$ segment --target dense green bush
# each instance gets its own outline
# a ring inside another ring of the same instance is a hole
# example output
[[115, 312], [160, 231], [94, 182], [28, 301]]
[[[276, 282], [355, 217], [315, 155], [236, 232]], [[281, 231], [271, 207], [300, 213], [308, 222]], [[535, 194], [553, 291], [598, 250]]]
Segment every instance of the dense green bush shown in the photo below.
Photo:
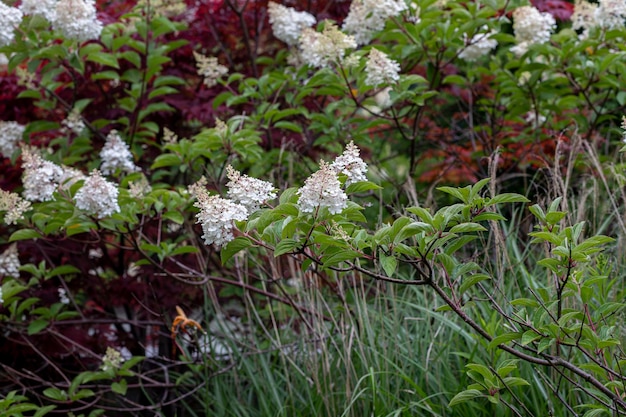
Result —
[[[188, 10], [175, 3], [140, 3], [117, 14], [97, 14], [93, 1], [69, 0], [36, 3], [28, 0], [15, 7], [0, 3], [0, 51], [6, 59], [3, 82], [14, 105], [0, 124], [0, 152], [3, 159], [0, 238], [1, 328], [0, 415], [300, 415], [304, 416], [479, 415], [625, 415], [623, 312], [624, 177], [619, 150], [624, 136], [626, 5], [615, 1], [552, 3], [551, 14], [520, 2], [353, 1], [347, 11], [330, 2], [310, 2], [308, 13], [273, 3], [209, 2]], [[208, 31], [216, 37], [211, 49], [197, 36]], [[232, 33], [216, 31], [227, 22], [239, 25]], [[197, 23], [202, 12], [211, 22]]]

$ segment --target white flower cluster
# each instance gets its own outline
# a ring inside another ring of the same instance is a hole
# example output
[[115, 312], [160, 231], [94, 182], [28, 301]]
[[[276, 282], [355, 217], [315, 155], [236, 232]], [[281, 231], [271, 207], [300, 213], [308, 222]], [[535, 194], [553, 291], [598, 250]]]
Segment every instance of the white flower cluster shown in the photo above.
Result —
[[54, 29], [60, 31], [66, 38], [76, 40], [82, 42], [89, 40], [98, 39], [103, 27], [101, 22], [97, 20], [95, 4], [95, 0], [59, 0], [56, 5], [54, 20], [51, 22]]
[[17, 8], [8, 6], [0, 1], [0, 46], [5, 46], [11, 43], [14, 38], [14, 31], [20, 24], [24, 14]]
[[626, 18], [626, 0], [600, 0], [598, 8], [596, 9], [595, 18], [597, 25], [605, 29], [609, 29], [609, 30], [621, 28], [624, 26], [624, 21]]
[[26, 127], [14, 121], [0, 121], [0, 156], [9, 157], [18, 149], [18, 144], [21, 140]]
[[556, 22], [553, 16], [548, 13], [542, 13], [533, 6], [524, 6], [516, 8], [513, 12], [513, 20], [514, 18], [513, 28], [517, 44], [510, 50], [518, 57], [526, 53], [528, 49], [531, 45], [544, 43], [549, 41], [552, 32], [556, 27]]
[[365, 68], [366, 77], [365, 84], [375, 87], [381, 85], [385, 85], [393, 83], [399, 80], [400, 65], [396, 61], [392, 60], [384, 53], [374, 48], [372, 48], [369, 53]]
[[53, 195], [56, 190], [63, 175], [64, 171], [61, 167], [49, 161], [43, 159], [37, 150], [23, 145], [22, 150], [22, 156], [24, 172], [22, 180], [24, 188], [23, 195], [27, 200], [34, 201], [49, 201], [54, 199]]
[[404, 0], [354, 0], [351, 4], [349, 13], [344, 21], [342, 28], [348, 33], [354, 35], [357, 44], [362, 45], [369, 43], [373, 37], [374, 33], [384, 29], [385, 23], [387, 19], [397, 16], [408, 8]]
[[217, 57], [207, 57], [194, 51], [193, 54], [196, 61], [198, 75], [204, 76], [204, 83], [207, 87], [211, 87], [215, 86], [220, 78], [228, 73], [228, 68], [220, 64], [219, 63]]
[[109, 346], [107, 349], [105, 354], [102, 359], [101, 369], [106, 372], [106, 371], [119, 369], [121, 365], [124, 361], [124, 357], [123, 357], [121, 352], [114, 348]]
[[307, 12], [298, 12], [293, 8], [284, 6], [271, 1], [268, 4], [269, 21], [271, 25], [274, 36], [288, 45], [292, 46], [296, 45], [303, 29], [313, 26], [316, 22], [315, 17]]
[[39, 16], [43, 17], [50, 22], [54, 22], [56, 19], [56, 10], [57, 0], [22, 0], [20, 8], [23, 13], [27, 15]]
[[347, 196], [341, 187], [340, 181], [337, 176], [337, 171], [324, 161], [321, 161], [319, 170], [311, 175], [305, 182], [304, 186], [300, 188], [297, 192], [300, 196], [298, 200], [298, 204], [301, 212], [313, 212], [318, 208], [327, 207], [331, 214], [336, 214], [341, 212], [347, 205]]
[[140, 169], [133, 163], [133, 156], [129, 149], [128, 145], [123, 141], [116, 130], [111, 130], [107, 136], [105, 144], [100, 153], [100, 157], [102, 161], [100, 169], [104, 175], [114, 174], [118, 169], [127, 173], [138, 171]]
[[62, 127], [61, 132], [65, 134], [73, 133], [77, 135], [81, 134], [86, 127], [81, 117], [79, 112], [73, 109], [68, 115], [61, 123]]
[[234, 220], [243, 221], [247, 219], [248, 215], [247, 209], [243, 205], [234, 203], [233, 201], [216, 196], [209, 196], [206, 191], [201, 191], [196, 194], [197, 201], [194, 205], [201, 210], [197, 215], [198, 223], [202, 224], [203, 233], [202, 237], [206, 245], [213, 245], [218, 249], [234, 239], [232, 230]]
[[486, 55], [492, 50], [496, 48], [498, 44], [497, 40], [490, 38], [497, 33], [492, 30], [488, 32], [476, 34], [467, 43], [467, 34], [464, 34], [465, 40], [465, 47], [459, 54], [459, 58], [460, 58], [468, 62], [474, 62]]
[[19, 275], [19, 269], [21, 265], [19, 259], [18, 255], [17, 244], [13, 242], [0, 256], [0, 277], [8, 276], [17, 278]]
[[338, 156], [331, 165], [331, 168], [338, 174], [343, 174], [347, 176], [345, 184], [346, 187], [353, 183], [364, 181], [366, 181], [365, 173], [367, 172], [368, 168], [365, 162], [360, 157], [360, 149], [351, 141], [346, 147], [342, 155]]
[[31, 209], [31, 203], [28, 201], [23, 199], [17, 194], [0, 189], [0, 211], [6, 211], [4, 218], [4, 221], [7, 225], [16, 224], [17, 220], [23, 219], [23, 213]]
[[302, 33], [299, 39], [299, 49], [301, 58], [306, 64], [319, 68], [328, 66], [331, 63], [341, 62], [345, 55], [345, 51], [350, 48], [354, 48], [357, 46], [353, 37], [346, 35], [339, 30], [335, 24], [326, 21], [324, 29], [321, 33], [311, 28], [305, 28]]
[[574, 11], [571, 16], [572, 28], [574, 30], [582, 30], [582, 33], [578, 36], [582, 39], [588, 38], [590, 29], [596, 25], [596, 13], [598, 8], [598, 4], [588, 2], [584, 0], [578, 0], [575, 4]]
[[58, 290], [59, 300], [62, 304], [66, 305], [70, 304], [70, 300], [68, 296], [67, 297], [67, 292], [64, 287], [59, 287]]
[[119, 191], [116, 185], [106, 180], [98, 170], [93, 170], [89, 177], [85, 181], [83, 185], [79, 190], [74, 197], [76, 207], [97, 218], [102, 218], [107, 217], [120, 210], [117, 200]]
[[244, 175], [230, 166], [227, 166], [227, 176], [230, 180], [226, 185], [229, 189], [227, 195], [235, 202], [244, 206], [250, 213], [258, 209], [263, 202], [274, 199], [277, 195], [274, 191], [274, 187], [271, 183]]

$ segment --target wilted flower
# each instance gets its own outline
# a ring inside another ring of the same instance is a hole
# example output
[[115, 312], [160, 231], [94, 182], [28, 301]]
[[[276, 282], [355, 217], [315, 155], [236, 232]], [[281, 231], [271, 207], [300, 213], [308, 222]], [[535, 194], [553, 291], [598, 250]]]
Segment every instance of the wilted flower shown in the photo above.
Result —
[[384, 29], [386, 20], [396, 16], [408, 8], [404, 0], [355, 0], [351, 3], [349, 12], [343, 23], [342, 29], [348, 33], [354, 35], [357, 44], [362, 45], [369, 43], [373, 37], [374, 33]]
[[274, 191], [274, 187], [271, 183], [244, 175], [230, 166], [227, 166], [227, 176], [230, 181], [226, 185], [229, 189], [227, 195], [235, 202], [245, 206], [249, 213], [258, 209], [260, 205], [266, 201], [274, 199], [277, 195]]
[[15, 277], [15, 278], [19, 277], [19, 269], [21, 265], [19, 259], [18, 255], [17, 244], [13, 242], [0, 256], [0, 277], [7, 276]]
[[381, 85], [385, 85], [393, 83], [399, 80], [400, 65], [396, 61], [389, 59], [386, 54], [374, 48], [370, 50], [368, 60], [365, 67], [365, 71], [366, 75], [365, 84], [375, 87]]
[[31, 209], [31, 203], [28, 201], [23, 199], [17, 194], [0, 189], [0, 211], [6, 211], [4, 218], [4, 222], [8, 225], [15, 224], [18, 220], [23, 219], [23, 214]]
[[97, 20], [95, 4], [95, 0], [59, 0], [56, 5], [56, 15], [52, 23], [53, 29], [61, 31], [66, 38], [75, 40], [82, 42], [89, 40], [98, 39], [102, 30], [102, 23]]
[[120, 210], [117, 200], [119, 191], [116, 185], [106, 180], [98, 170], [93, 170], [91, 174], [85, 181], [83, 185], [76, 194], [74, 198], [77, 208], [84, 210], [87, 214], [92, 215], [98, 218], [102, 218], [107, 217]]
[[246, 220], [248, 216], [247, 210], [242, 204], [237, 204], [230, 200], [221, 198], [218, 196], [211, 196], [205, 191], [196, 194], [197, 201], [194, 205], [201, 210], [197, 215], [198, 223], [202, 224], [203, 233], [202, 237], [207, 245], [214, 245], [218, 249], [234, 239], [233, 230], [235, 220], [240, 221]]
[[488, 32], [476, 34], [467, 43], [467, 34], [464, 34], [466, 44], [463, 50], [459, 54], [459, 58], [469, 62], [473, 62], [486, 55], [492, 50], [496, 48], [498, 44], [498, 42], [490, 37], [496, 33], [494, 30]]
[[298, 12], [293, 8], [284, 6], [271, 1], [268, 4], [268, 9], [269, 21], [272, 26], [272, 30], [275, 37], [291, 46], [296, 45], [303, 29], [311, 26], [315, 24], [316, 20], [314, 16], [306, 12]]
[[198, 75], [204, 76], [204, 83], [207, 87], [211, 87], [215, 86], [220, 78], [228, 73], [228, 68], [220, 64], [219, 63], [217, 57], [207, 57], [194, 51], [193, 54], [196, 61]]
[[20, 25], [24, 14], [17, 8], [8, 6], [2, 2], [0, 2], [0, 46], [4, 46], [10, 44], [14, 38], [14, 29]]
[[25, 127], [14, 121], [0, 121], [0, 156], [9, 157], [18, 149], [18, 144], [21, 140]]
[[334, 23], [326, 22], [323, 32], [318, 32], [311, 28], [305, 28], [302, 33], [299, 39], [299, 44], [300, 56], [305, 63], [314, 67], [325, 67], [334, 62], [341, 62], [345, 55], [345, 51], [350, 48], [354, 48], [357, 46], [353, 37], [346, 35], [339, 30]]
[[352, 141], [347, 145], [343, 154], [337, 157], [331, 165], [331, 168], [337, 173], [346, 175], [347, 177], [345, 184], [347, 186], [353, 183], [367, 180], [365, 174], [368, 168], [364, 161], [360, 157], [360, 150]]
[[513, 28], [517, 44], [510, 50], [518, 56], [523, 55], [528, 49], [530, 45], [544, 43], [549, 41], [552, 32], [556, 27], [556, 22], [553, 16], [548, 13], [542, 13], [533, 6], [523, 6], [513, 10], [513, 20], [514, 18]]
[[64, 172], [61, 167], [49, 161], [43, 159], [37, 150], [26, 146], [22, 146], [22, 155], [24, 172], [22, 180], [24, 188], [23, 195], [27, 200], [34, 201], [46, 201], [53, 200], [53, 195], [57, 188]]
[[140, 169], [133, 163], [133, 156], [129, 149], [128, 145], [123, 141], [116, 130], [111, 130], [107, 136], [105, 144], [100, 153], [100, 158], [102, 159], [101, 170], [104, 175], [107, 175], [115, 173], [117, 169], [127, 173], [138, 171]]
[[330, 214], [336, 214], [341, 212], [347, 205], [347, 196], [341, 188], [341, 185], [336, 172], [330, 165], [321, 160], [319, 170], [311, 175], [305, 182], [304, 186], [300, 188], [297, 192], [300, 196], [298, 200], [298, 204], [302, 212], [312, 212], [319, 207], [328, 207]]

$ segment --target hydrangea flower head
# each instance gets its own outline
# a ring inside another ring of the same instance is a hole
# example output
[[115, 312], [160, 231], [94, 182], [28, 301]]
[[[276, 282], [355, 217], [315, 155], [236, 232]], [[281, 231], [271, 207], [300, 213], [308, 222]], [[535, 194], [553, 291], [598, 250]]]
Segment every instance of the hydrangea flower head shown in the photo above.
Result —
[[10, 157], [18, 148], [18, 144], [21, 140], [25, 127], [14, 121], [0, 121], [0, 157]]
[[82, 42], [99, 38], [103, 27], [101, 22], [97, 20], [95, 4], [95, 0], [59, 0], [56, 5], [54, 20], [51, 22], [54, 29], [60, 31], [66, 38], [76, 40]]
[[233, 201], [216, 196], [209, 196], [206, 191], [201, 191], [196, 194], [197, 201], [194, 205], [201, 210], [197, 215], [198, 223], [202, 224], [203, 233], [202, 237], [206, 245], [213, 245], [218, 249], [234, 239], [233, 230], [235, 220], [240, 221], [245, 221], [248, 217], [248, 213], [246, 207]]
[[369, 51], [369, 56], [365, 68], [366, 78], [365, 83], [373, 87], [390, 84], [399, 80], [400, 65], [396, 61], [392, 60], [384, 53], [374, 48]]
[[49, 201], [54, 199], [53, 195], [57, 188], [64, 172], [61, 167], [49, 161], [43, 159], [37, 150], [26, 146], [22, 146], [22, 156], [24, 172], [22, 179], [24, 188], [23, 195], [27, 200], [34, 201]]
[[468, 62], [473, 62], [488, 54], [492, 50], [496, 48], [498, 44], [498, 42], [490, 37], [496, 33], [493, 30], [488, 32], [476, 34], [467, 43], [467, 36], [465, 33], [466, 45], [464, 48], [459, 54], [459, 58], [460, 58]]
[[365, 174], [368, 168], [365, 162], [360, 157], [360, 150], [352, 141], [347, 145], [343, 154], [337, 157], [331, 165], [331, 167], [337, 174], [343, 174], [347, 176], [345, 186], [358, 182], [367, 180]]
[[19, 269], [21, 265], [19, 259], [18, 255], [17, 244], [13, 242], [0, 256], [0, 278], [4, 276], [19, 277]]
[[355, 0], [351, 3], [349, 12], [343, 23], [342, 29], [348, 33], [353, 35], [357, 44], [362, 45], [366, 44], [370, 42], [375, 32], [381, 31], [384, 27], [387, 19], [397, 16], [408, 8], [405, 0]]
[[544, 43], [549, 41], [552, 32], [556, 27], [556, 22], [554, 18], [551, 14], [545, 12], [543, 13], [533, 6], [523, 6], [516, 8], [513, 12], [513, 20], [514, 18], [513, 28], [517, 45], [510, 49], [515, 55], [520, 56], [524, 54], [531, 45]]
[[277, 195], [274, 191], [274, 187], [271, 183], [244, 175], [230, 166], [227, 167], [227, 176], [230, 180], [226, 185], [229, 189], [227, 194], [233, 201], [242, 205], [251, 213], [259, 208], [261, 204], [266, 201], [274, 199]]
[[335, 169], [325, 162], [321, 161], [319, 170], [311, 175], [305, 182], [304, 186], [300, 188], [297, 192], [300, 196], [298, 200], [298, 204], [301, 212], [313, 212], [317, 209], [326, 206], [331, 214], [336, 214], [341, 212], [347, 205], [347, 196], [342, 189]]
[[117, 201], [119, 191], [116, 185], [106, 180], [98, 170], [93, 170], [89, 177], [85, 181], [83, 185], [79, 190], [74, 197], [76, 207], [97, 218], [103, 218], [111, 216], [114, 212], [119, 212], [120, 208]]
[[339, 30], [336, 25], [330, 22], [326, 22], [323, 32], [318, 32], [311, 28], [305, 28], [302, 33], [299, 39], [299, 49], [301, 59], [307, 64], [317, 68], [326, 67], [331, 63], [341, 62], [344, 58], [346, 50], [357, 46], [353, 37], [346, 35]]
[[40, 16], [44, 17], [49, 22], [54, 22], [56, 19], [56, 8], [57, 0], [22, 0], [20, 7], [20, 9], [23, 13], [27, 15]]
[[23, 219], [23, 214], [31, 209], [31, 203], [28, 201], [23, 199], [17, 194], [0, 189], [0, 211], [5, 211], [4, 222], [8, 225], [15, 224], [18, 220]]
[[280, 40], [291, 46], [296, 45], [303, 29], [314, 25], [317, 22], [314, 16], [306, 12], [299, 12], [292, 8], [281, 5], [271, 1], [268, 4], [269, 21], [271, 25], [274, 36]]
[[600, 0], [598, 8], [595, 11], [595, 20], [600, 27], [607, 29], [616, 29], [624, 27], [624, 21], [626, 18], [626, 0]]
[[100, 157], [102, 161], [100, 169], [104, 175], [114, 174], [119, 169], [123, 172], [129, 173], [134, 172], [140, 169], [134, 164], [132, 155], [127, 144], [122, 139], [116, 130], [112, 130], [107, 136], [105, 144], [100, 153]]
[[8, 6], [2, 2], [0, 2], [0, 46], [5, 46], [11, 43], [14, 38], [14, 31], [20, 24], [24, 14], [17, 8]]
[[228, 68], [219, 64], [217, 57], [207, 57], [194, 51], [193, 54], [196, 61], [198, 75], [204, 76], [204, 83], [207, 87], [211, 87], [215, 86], [220, 78], [228, 73]]

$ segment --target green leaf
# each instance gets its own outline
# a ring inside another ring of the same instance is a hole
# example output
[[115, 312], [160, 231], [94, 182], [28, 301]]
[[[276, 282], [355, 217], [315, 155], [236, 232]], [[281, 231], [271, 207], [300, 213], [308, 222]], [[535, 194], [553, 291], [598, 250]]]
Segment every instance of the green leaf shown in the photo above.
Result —
[[480, 282], [486, 280], [491, 279], [490, 275], [480, 273], [479, 274], [475, 274], [463, 279], [463, 281], [460, 287], [459, 288], [459, 294], [461, 295], [462, 294], [470, 288]]
[[380, 264], [388, 277], [392, 277], [397, 267], [398, 261], [394, 256], [389, 256], [385, 255], [381, 250], [379, 253]]
[[108, 53], [102, 52], [94, 52], [89, 54], [88, 53], [86, 60], [89, 61], [112, 67], [119, 69], [119, 64], [117, 58], [113, 55]]
[[346, 189], [346, 194], [360, 193], [372, 190], [377, 190], [383, 188], [378, 185], [372, 182], [368, 181], [361, 181], [359, 182], [351, 183]]
[[286, 253], [291, 252], [298, 247], [301, 243], [295, 239], [288, 238], [280, 241], [274, 250], [274, 257], [277, 257]]
[[68, 395], [66, 391], [58, 389], [58, 388], [51, 387], [44, 390], [43, 393], [46, 397], [50, 398], [57, 401], [67, 401], [68, 399]]
[[32, 335], [38, 333], [48, 326], [49, 324], [49, 320], [41, 318], [35, 320], [30, 323], [27, 330], [28, 334], [28, 335]]
[[533, 330], [529, 330], [525, 332], [524, 332], [521, 339], [521, 345], [525, 346], [541, 338], [542, 336], [534, 331]]
[[179, 166], [182, 162], [180, 156], [173, 154], [170, 153], [166, 154], [162, 154], [157, 157], [153, 163], [150, 168], [153, 169], [165, 167], [175, 166]]
[[502, 344], [505, 344], [511, 341], [518, 339], [522, 336], [522, 332], [508, 332], [510, 333], [505, 333], [500, 335], [496, 337], [489, 343], [488, 348], [489, 349], [493, 349], [497, 347]]
[[253, 246], [253, 242], [249, 239], [245, 237], [240, 236], [229, 242], [226, 246], [222, 248], [220, 253], [221, 259], [222, 264], [226, 264], [226, 262], [232, 258], [235, 254], [249, 247]]
[[49, 278], [57, 276], [79, 273], [82, 272], [78, 268], [72, 265], [63, 265], [53, 269], [45, 275]]
[[462, 223], [454, 226], [448, 231], [451, 233], [459, 233], [480, 232], [488, 230], [483, 226], [477, 223], [469, 222], [467, 223]]
[[120, 380], [122, 381], [112, 383], [111, 388], [112, 391], [123, 396], [126, 395], [127, 389], [127, 383], [125, 379]]
[[513, 193], [503, 193], [496, 196], [490, 199], [486, 205], [489, 206], [497, 204], [506, 203], [514, 203], [518, 202], [525, 203], [531, 202], [527, 198], [519, 194]]
[[352, 260], [359, 257], [361, 255], [355, 251], [349, 250], [343, 250], [323, 259], [323, 267], [325, 268], [336, 265], [340, 263], [345, 261]]
[[481, 391], [474, 389], [470, 389], [461, 392], [454, 396], [448, 405], [450, 407], [472, 400], [479, 397], [483, 397], [485, 395]]
[[15, 231], [10, 237], [8, 242], [12, 242], [22, 240], [35, 239], [43, 237], [38, 231], [31, 229], [23, 229]]
[[55, 409], [57, 407], [54, 405], [50, 405], [42, 407], [37, 407], [37, 412], [32, 416], [35, 417], [42, 417], [47, 414], [51, 411]]
[[509, 388], [517, 386], [530, 386], [529, 382], [522, 378], [516, 377], [507, 377], [503, 378], [503, 380], [504, 384]]

